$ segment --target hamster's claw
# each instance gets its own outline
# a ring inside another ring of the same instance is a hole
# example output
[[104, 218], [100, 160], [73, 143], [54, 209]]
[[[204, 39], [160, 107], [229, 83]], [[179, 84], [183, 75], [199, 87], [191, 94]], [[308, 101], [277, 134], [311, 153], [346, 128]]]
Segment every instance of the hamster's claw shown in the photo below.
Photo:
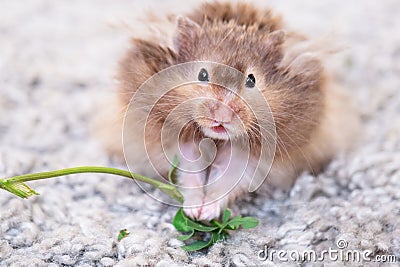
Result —
[[218, 218], [221, 212], [221, 205], [220, 201], [213, 201], [215, 202], [208, 203], [198, 207], [184, 208], [184, 211], [187, 216], [194, 220], [201, 221], [209, 221], [213, 219]]
[[221, 207], [219, 201], [214, 201], [216, 202], [209, 203], [202, 206], [201, 212], [199, 218], [198, 216], [198, 220], [205, 221], [211, 221], [211, 220], [219, 217], [221, 211]]
[[193, 208], [184, 208], [183, 210], [186, 215], [190, 218], [197, 221], [201, 213], [201, 207], [197, 207]]

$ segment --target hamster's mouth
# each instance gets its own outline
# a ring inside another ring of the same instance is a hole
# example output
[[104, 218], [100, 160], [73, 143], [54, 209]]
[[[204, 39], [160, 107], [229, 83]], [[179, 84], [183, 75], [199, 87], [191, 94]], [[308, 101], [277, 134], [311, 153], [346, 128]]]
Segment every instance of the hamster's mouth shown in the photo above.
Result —
[[205, 136], [215, 139], [228, 140], [229, 140], [229, 134], [227, 128], [222, 125], [217, 125], [219, 126], [207, 127], [203, 127], [202, 130]]
[[227, 133], [227, 131], [224, 126], [221, 125], [217, 126], [211, 127], [211, 130], [215, 132], [216, 133]]

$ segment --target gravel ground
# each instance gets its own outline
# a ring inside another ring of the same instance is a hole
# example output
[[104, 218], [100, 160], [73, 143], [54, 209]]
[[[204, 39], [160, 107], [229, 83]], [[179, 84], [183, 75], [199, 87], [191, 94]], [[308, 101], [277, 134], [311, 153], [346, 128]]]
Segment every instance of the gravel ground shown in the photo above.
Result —
[[[349, 0], [345, 3], [331, 0], [319, 1], [298, 1], [292, 0], [269, 4], [283, 15], [288, 25], [314, 37], [331, 36], [347, 48], [331, 60], [336, 79], [351, 92], [356, 104], [361, 108], [364, 134], [360, 145], [351, 155], [340, 155], [317, 177], [303, 174], [289, 193], [272, 198], [266, 196], [244, 199], [237, 208], [244, 214], [258, 217], [262, 223], [256, 229], [238, 232], [226, 241], [215, 245], [206, 253], [188, 254], [179, 248], [182, 244], [171, 222], [176, 209], [162, 205], [141, 192], [132, 181], [102, 175], [78, 175], [71, 177], [30, 183], [41, 195], [25, 201], [4, 192], [0, 192], [0, 266], [129, 266], [136, 265], [179, 266], [241, 266], [274, 265], [269, 261], [260, 261], [256, 256], [262, 248], [305, 251], [311, 249], [319, 253], [327, 248], [337, 249], [337, 242], [344, 239], [348, 244], [345, 250], [372, 251], [373, 255], [397, 255], [397, 265], [400, 259], [400, 79], [400, 5], [398, 1]], [[91, 135], [89, 126], [94, 116], [96, 103], [112, 96], [115, 85], [113, 78], [117, 61], [127, 46], [135, 20], [145, 7], [175, 11], [183, 7], [179, 1], [149, 2], [144, 5], [141, 1], [71, 0], [48, 1], [42, 0], [12, 1], [0, 0], [0, 124], [0, 177], [81, 165], [112, 165], [124, 167], [111, 159]], [[116, 239], [119, 229], [128, 228], [132, 234], [117, 244]], [[333, 266], [354, 265], [354, 262], [328, 261], [324, 262]], [[305, 261], [305, 265], [316, 265]]]

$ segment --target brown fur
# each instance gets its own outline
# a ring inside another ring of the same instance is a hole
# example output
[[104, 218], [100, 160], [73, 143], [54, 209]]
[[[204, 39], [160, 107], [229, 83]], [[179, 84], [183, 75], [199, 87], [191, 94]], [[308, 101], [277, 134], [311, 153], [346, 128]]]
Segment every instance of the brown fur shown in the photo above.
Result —
[[[345, 148], [351, 139], [351, 133], [341, 133], [328, 127], [336, 127], [342, 119], [333, 112], [341, 113], [337, 103], [339, 98], [327, 78], [317, 53], [297, 48], [298, 44], [307, 39], [283, 30], [281, 19], [268, 9], [263, 10], [244, 3], [233, 4], [227, 3], [205, 3], [185, 16], [178, 18], [172, 47], [161, 45], [150, 40], [132, 39], [132, 46], [121, 62], [118, 78], [120, 80], [121, 104], [125, 108], [140, 85], [153, 75], [169, 66], [190, 61], [210, 61], [225, 64], [245, 73], [250, 70], [256, 77], [258, 86], [268, 101], [275, 121], [277, 137], [277, 147], [271, 175], [276, 184], [291, 184], [296, 176], [303, 170], [316, 171], [337, 152]], [[223, 99], [227, 93], [217, 86], [204, 87], [192, 86], [184, 86], [172, 91], [154, 107], [147, 126], [151, 146], [150, 150], [156, 155], [161, 154], [160, 140], [156, 132], [161, 128], [166, 116], [180, 103], [193, 97], [210, 94], [217, 100]], [[248, 134], [253, 137], [252, 148], [255, 154], [258, 150], [257, 132], [249, 129], [256, 124], [248, 109], [238, 96], [228, 104], [244, 123]], [[208, 101], [190, 108], [187, 112], [197, 112], [201, 115], [206, 113]], [[251, 95], [246, 96], [245, 88], [241, 88], [237, 93], [252, 102]], [[164, 177], [169, 167], [161, 164], [157, 167]], [[197, 122], [201, 127], [211, 122], [200, 118]], [[200, 135], [195, 126], [189, 125], [186, 129]], [[131, 123], [140, 118], [140, 114], [132, 118]], [[355, 124], [355, 120], [350, 119], [346, 122]], [[140, 139], [141, 135], [133, 136]], [[343, 138], [335, 136], [342, 134]]]
[[[323, 77], [321, 63], [315, 59], [302, 63], [304, 68], [310, 67], [315, 70], [311, 73], [304, 73], [302, 68], [293, 70], [286, 66], [279, 66], [284, 52], [280, 45], [283, 41], [283, 32], [278, 32], [271, 36], [270, 32], [280, 29], [281, 22], [279, 17], [273, 17], [271, 10], [258, 11], [255, 7], [242, 3], [234, 5], [226, 3], [207, 3], [187, 16], [203, 27], [193, 26], [189, 20], [179, 20], [176, 40], [179, 44], [179, 50], [175, 51], [141, 39], [133, 39], [133, 47], [127, 54], [121, 64], [121, 70], [118, 77], [121, 82], [124, 101], [127, 105], [134, 92], [143, 82], [154, 74], [167, 67], [175, 64], [197, 60], [207, 60], [222, 63], [243, 71], [244, 67], [257, 62], [264, 73], [265, 83], [268, 83], [271, 90], [265, 90], [265, 94], [270, 103], [274, 116], [280, 142], [277, 151], [277, 157], [286, 157], [309, 140], [312, 131], [317, 124], [324, 105], [323, 94]], [[187, 97], [194, 97], [193, 92]], [[218, 46], [222, 41], [224, 45]], [[269, 42], [268, 39], [276, 39]], [[301, 132], [296, 131], [301, 128]]]

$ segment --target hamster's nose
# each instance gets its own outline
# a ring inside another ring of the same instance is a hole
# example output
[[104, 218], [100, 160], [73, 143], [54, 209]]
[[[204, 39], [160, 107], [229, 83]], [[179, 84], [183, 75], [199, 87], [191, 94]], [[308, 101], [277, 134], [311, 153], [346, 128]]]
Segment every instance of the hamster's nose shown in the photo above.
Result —
[[232, 109], [226, 105], [222, 103], [218, 103], [211, 111], [212, 119], [216, 122], [220, 124], [226, 123], [230, 123], [232, 121], [233, 117], [234, 114]]

